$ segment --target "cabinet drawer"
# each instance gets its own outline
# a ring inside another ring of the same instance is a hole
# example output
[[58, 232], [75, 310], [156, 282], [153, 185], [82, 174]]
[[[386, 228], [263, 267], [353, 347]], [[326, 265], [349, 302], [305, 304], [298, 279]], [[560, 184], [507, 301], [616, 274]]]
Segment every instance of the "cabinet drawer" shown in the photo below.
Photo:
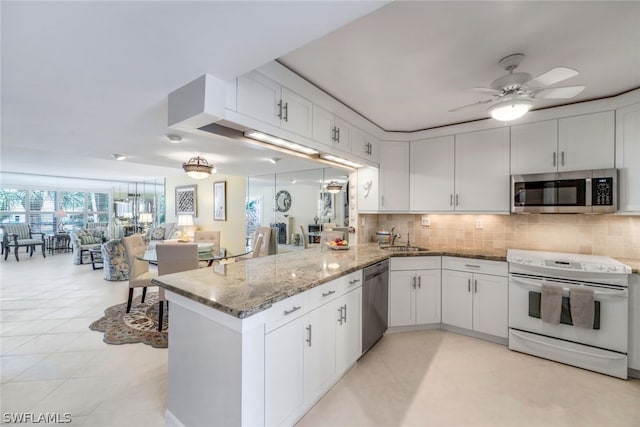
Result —
[[362, 286], [363, 282], [363, 276], [362, 278], [363, 270], [358, 270], [358, 271], [351, 273], [340, 278], [341, 282], [338, 289], [338, 294], [342, 295], [358, 287]]
[[316, 287], [309, 290], [309, 308], [312, 310], [323, 304], [336, 298], [340, 295], [341, 291], [344, 287], [343, 283], [345, 279], [344, 276]]
[[392, 257], [390, 260], [390, 270], [413, 270], [436, 269], [441, 269], [441, 256], [416, 256], [414, 257]]
[[468, 258], [448, 257], [442, 257], [442, 268], [445, 269], [487, 274], [491, 275], [504, 276], [508, 276], [508, 266], [506, 262], [494, 261]]
[[309, 311], [309, 305], [308, 301], [309, 297], [309, 292], [307, 291], [290, 297], [276, 303], [266, 312], [266, 317], [265, 324], [266, 332], [273, 330], [303, 315]]

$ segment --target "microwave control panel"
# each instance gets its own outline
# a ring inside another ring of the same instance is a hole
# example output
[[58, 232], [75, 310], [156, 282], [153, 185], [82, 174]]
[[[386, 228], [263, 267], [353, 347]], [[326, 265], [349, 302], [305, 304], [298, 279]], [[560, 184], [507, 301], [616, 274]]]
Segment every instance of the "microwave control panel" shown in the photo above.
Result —
[[613, 205], [613, 178], [609, 177], [603, 178], [592, 178], [592, 206], [609, 206]]

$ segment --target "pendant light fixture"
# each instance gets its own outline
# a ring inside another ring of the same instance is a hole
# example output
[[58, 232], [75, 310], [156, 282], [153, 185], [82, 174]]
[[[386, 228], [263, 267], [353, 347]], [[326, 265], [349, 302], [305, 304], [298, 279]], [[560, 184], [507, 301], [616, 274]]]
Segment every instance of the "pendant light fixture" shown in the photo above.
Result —
[[195, 179], [203, 179], [211, 175], [215, 171], [215, 167], [208, 162], [207, 160], [200, 156], [196, 156], [191, 158], [185, 163], [183, 163], [183, 168], [187, 175]]
[[332, 181], [326, 186], [327, 192], [335, 194], [340, 192], [342, 188], [342, 184], [341, 184], [336, 181]]
[[492, 118], [505, 122], [517, 119], [526, 114], [531, 108], [533, 104], [531, 100], [514, 98], [502, 101], [490, 107], [488, 111]]

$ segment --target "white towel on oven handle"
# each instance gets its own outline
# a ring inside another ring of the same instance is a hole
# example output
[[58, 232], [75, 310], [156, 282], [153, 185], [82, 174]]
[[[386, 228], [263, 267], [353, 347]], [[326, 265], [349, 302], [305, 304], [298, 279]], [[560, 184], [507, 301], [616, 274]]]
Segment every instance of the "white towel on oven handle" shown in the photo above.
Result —
[[560, 322], [561, 317], [562, 301], [563, 287], [544, 282], [541, 286], [541, 298], [540, 317], [543, 322], [558, 325]]

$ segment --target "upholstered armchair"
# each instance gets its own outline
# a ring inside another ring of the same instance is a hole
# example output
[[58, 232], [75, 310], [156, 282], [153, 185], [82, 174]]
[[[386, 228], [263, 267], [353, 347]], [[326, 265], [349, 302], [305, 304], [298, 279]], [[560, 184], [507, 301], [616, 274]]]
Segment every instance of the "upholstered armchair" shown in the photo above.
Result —
[[128, 280], [129, 276], [129, 263], [124, 245], [121, 239], [113, 239], [101, 245], [101, 250], [103, 261], [103, 276], [105, 280], [112, 281], [121, 281]]
[[105, 238], [105, 230], [102, 228], [95, 228], [90, 231], [83, 229], [77, 229], [73, 230], [69, 233], [73, 255], [73, 264], [79, 265], [80, 264], [84, 264], [85, 258], [89, 256], [89, 250], [95, 248], [100, 248], [101, 243]]

